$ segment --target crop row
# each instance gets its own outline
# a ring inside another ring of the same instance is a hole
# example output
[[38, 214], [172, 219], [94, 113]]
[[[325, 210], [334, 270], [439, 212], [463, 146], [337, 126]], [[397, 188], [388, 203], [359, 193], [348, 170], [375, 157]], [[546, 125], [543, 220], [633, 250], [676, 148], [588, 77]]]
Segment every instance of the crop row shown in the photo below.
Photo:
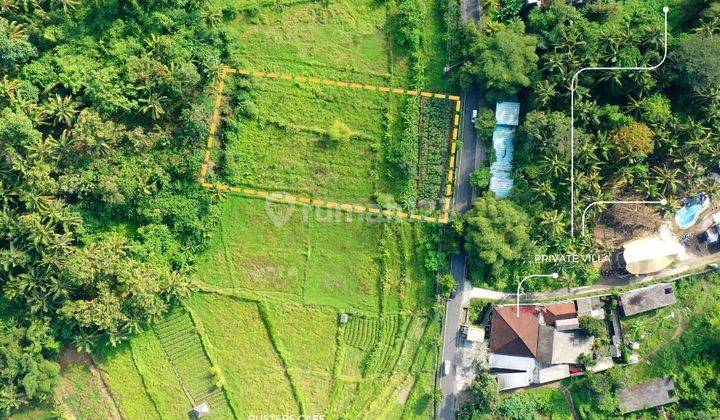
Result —
[[379, 333], [379, 337], [366, 362], [365, 375], [370, 374], [389, 373], [392, 369], [398, 354], [400, 345], [403, 339], [400, 335], [407, 325], [407, 321], [398, 315], [391, 315], [383, 318], [380, 325]]
[[374, 344], [377, 338], [378, 329], [379, 323], [377, 319], [356, 317], [352, 316], [345, 327], [345, 334], [344, 339], [347, 344], [364, 350], [370, 349]]
[[184, 386], [196, 404], [205, 401], [215, 410], [216, 416], [222, 413], [229, 413], [228, 405], [223, 392], [216, 384], [217, 380], [213, 371], [212, 366], [205, 351], [200, 337], [190, 316], [184, 308], [176, 308], [166, 318], [155, 325], [154, 329], [171, 363]]

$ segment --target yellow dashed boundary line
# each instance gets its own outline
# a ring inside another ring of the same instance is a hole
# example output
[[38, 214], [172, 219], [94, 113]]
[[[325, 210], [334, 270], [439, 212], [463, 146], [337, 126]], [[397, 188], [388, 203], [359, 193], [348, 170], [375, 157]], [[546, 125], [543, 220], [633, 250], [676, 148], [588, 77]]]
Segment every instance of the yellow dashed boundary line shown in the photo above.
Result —
[[[223, 67], [219, 74], [213, 114], [211, 119], [208, 139], [200, 174], [199, 183], [205, 188], [214, 190], [235, 192], [250, 197], [264, 198], [271, 201], [292, 204], [309, 205], [331, 209], [338, 209], [351, 213], [368, 213], [411, 220], [446, 224], [449, 220], [450, 203], [452, 199], [461, 105], [461, 101], [459, 96], [440, 93], [411, 90], [351, 82], [337, 81], [312, 77], [299, 76], [283, 73], [276, 73]], [[419, 96], [437, 99], [444, 99], [455, 102], [448, 169], [446, 179], [445, 196], [442, 212], [439, 217], [417, 215], [394, 210], [386, 210], [360, 205], [322, 200], [249, 188], [234, 187], [223, 184], [214, 184], [206, 182], [206, 175], [209, 168], [212, 148], [219, 121], [223, 94], [225, 77], [229, 74], [236, 74], [264, 78], [289, 80], [303, 83], [320, 84], [337, 87], [413, 96]]]

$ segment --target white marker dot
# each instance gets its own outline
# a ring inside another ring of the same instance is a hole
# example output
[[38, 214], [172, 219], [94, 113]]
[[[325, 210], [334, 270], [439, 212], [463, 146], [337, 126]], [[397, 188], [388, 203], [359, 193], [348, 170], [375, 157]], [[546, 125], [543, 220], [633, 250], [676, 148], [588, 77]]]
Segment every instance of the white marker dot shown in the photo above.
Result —
[[559, 276], [560, 275], [556, 272], [555, 272], [551, 274], [552, 278], [557, 279]]
[[661, 205], [665, 205], [667, 204], [667, 200], [666, 199], [662, 199], [660, 202]]
[[664, 8], [662, 9], [664, 13], [668, 13], [669, 12], [669, 8], [668, 6], [664, 6], [666, 7], [662, 7]]

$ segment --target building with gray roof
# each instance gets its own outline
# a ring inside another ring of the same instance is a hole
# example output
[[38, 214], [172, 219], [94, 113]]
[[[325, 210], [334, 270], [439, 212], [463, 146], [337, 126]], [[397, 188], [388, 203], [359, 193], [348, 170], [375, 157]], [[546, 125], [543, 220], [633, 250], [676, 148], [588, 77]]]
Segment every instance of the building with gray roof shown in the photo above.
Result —
[[677, 401], [673, 380], [669, 377], [657, 379], [638, 385], [629, 388], [625, 388], [618, 391], [617, 395], [620, 401], [620, 411], [624, 414], [672, 403]]
[[661, 283], [654, 285], [629, 291], [621, 295], [620, 300], [621, 305], [624, 316], [630, 316], [674, 304], [677, 300], [672, 285], [668, 283]]

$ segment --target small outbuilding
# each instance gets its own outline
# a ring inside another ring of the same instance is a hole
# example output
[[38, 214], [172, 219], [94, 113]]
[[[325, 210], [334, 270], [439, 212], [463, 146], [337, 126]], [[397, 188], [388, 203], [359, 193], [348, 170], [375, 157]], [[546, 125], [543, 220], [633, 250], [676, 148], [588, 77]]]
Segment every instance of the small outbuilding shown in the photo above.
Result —
[[632, 387], [619, 390], [617, 395], [620, 401], [620, 411], [624, 414], [669, 404], [677, 401], [673, 380], [669, 377], [654, 380], [638, 385]]
[[205, 402], [203, 402], [193, 408], [192, 413], [195, 419], [199, 419], [208, 416], [211, 412], [209, 405]]
[[485, 332], [484, 328], [469, 325], [463, 326], [463, 332], [467, 341], [474, 342], [482, 342], [485, 336]]
[[674, 304], [677, 300], [672, 285], [668, 283], [660, 283], [654, 285], [632, 290], [622, 294], [620, 298], [621, 305], [624, 316], [630, 316]]
[[527, 372], [514, 372], [512, 373], [501, 373], [496, 375], [496, 379], [498, 383], [500, 390], [504, 390], [527, 387], [531, 382], [531, 373]]
[[340, 314], [340, 324], [345, 324], [348, 322], [349, 318], [348, 314], [344, 313]]

